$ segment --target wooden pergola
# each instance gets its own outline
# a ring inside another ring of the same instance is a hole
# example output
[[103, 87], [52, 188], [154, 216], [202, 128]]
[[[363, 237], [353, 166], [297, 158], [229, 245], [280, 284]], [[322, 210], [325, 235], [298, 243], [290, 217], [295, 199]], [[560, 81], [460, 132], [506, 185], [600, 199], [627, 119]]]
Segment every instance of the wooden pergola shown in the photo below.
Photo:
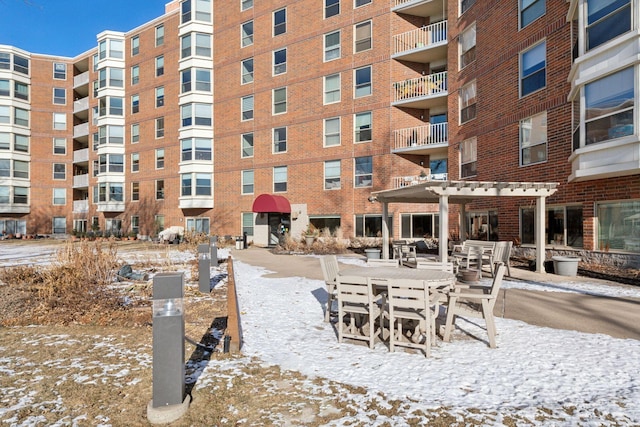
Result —
[[414, 185], [388, 190], [372, 192], [369, 200], [373, 202], [380, 202], [382, 206], [382, 218], [383, 258], [389, 259], [389, 238], [388, 203], [439, 203], [439, 255], [442, 262], [447, 262], [448, 252], [449, 220], [449, 203], [461, 205], [460, 236], [466, 236], [464, 216], [466, 204], [481, 198], [492, 197], [520, 197], [536, 199], [535, 220], [536, 264], [536, 271], [544, 274], [545, 246], [545, 221], [546, 197], [553, 195], [557, 190], [558, 183], [471, 181], [425, 181]]

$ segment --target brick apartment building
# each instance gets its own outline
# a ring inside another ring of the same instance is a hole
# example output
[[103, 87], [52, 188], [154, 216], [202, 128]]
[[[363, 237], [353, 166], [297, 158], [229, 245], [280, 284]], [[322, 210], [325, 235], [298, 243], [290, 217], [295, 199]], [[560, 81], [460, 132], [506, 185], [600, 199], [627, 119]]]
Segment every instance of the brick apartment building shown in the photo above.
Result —
[[[557, 192], [547, 200], [545, 240], [546, 247], [582, 251], [640, 253], [640, 140], [638, 100], [638, 0], [484, 0], [290, 0], [252, 1], [175, 0], [167, 4], [163, 15], [125, 33], [105, 31], [97, 35], [97, 47], [74, 58], [45, 56], [0, 44], [0, 225], [9, 234], [59, 234], [96, 229], [152, 236], [164, 227], [177, 226], [219, 235], [246, 234], [259, 245], [271, 244], [281, 222], [297, 237], [310, 223], [319, 228], [340, 226], [344, 236], [379, 236], [382, 220], [380, 205], [369, 201], [370, 192], [412, 185], [423, 180], [557, 182]], [[520, 241], [523, 246], [534, 244], [534, 208], [528, 199], [508, 198], [474, 202], [466, 207], [465, 226], [469, 237]], [[391, 204], [392, 237], [399, 238], [439, 237], [437, 204]], [[458, 209], [450, 210], [451, 235], [458, 233]]]

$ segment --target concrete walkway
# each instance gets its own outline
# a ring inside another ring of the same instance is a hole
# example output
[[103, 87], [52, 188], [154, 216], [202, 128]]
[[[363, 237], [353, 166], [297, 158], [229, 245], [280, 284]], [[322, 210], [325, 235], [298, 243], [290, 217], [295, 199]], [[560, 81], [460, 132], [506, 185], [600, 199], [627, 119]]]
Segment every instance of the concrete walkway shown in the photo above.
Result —
[[[592, 333], [602, 333], [618, 338], [627, 338], [640, 340], [640, 298], [591, 296], [575, 293], [525, 290], [517, 289], [503, 289], [495, 309], [495, 315], [526, 322], [533, 325]], [[264, 248], [251, 247], [245, 250], [232, 250], [231, 254], [233, 258], [254, 266], [259, 266], [271, 271], [266, 277], [305, 277], [317, 280], [323, 280], [319, 259], [310, 256], [276, 255]], [[552, 274], [541, 274], [517, 268], [511, 268], [512, 280], [520, 280], [532, 282], [561, 283], [574, 282], [599, 284], [605, 286], [628, 286], [617, 283], [582, 277], [571, 278]], [[361, 255], [345, 255], [365, 259]]]

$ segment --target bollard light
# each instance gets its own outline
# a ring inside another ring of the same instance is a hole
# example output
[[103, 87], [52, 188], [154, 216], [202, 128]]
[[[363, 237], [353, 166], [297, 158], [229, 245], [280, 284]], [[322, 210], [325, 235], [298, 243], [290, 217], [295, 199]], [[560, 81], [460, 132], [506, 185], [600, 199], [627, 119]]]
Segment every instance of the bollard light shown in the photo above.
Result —
[[185, 395], [185, 348], [184, 343], [185, 329], [183, 299], [184, 295], [183, 273], [160, 273], [153, 277], [153, 349], [152, 398], [147, 407], [147, 419], [153, 424], [164, 424], [172, 422], [180, 418], [187, 411], [190, 401], [190, 396]]
[[209, 245], [205, 244], [198, 244], [198, 261], [199, 283], [199, 288], [200, 292], [205, 293], [210, 293], [211, 289], [210, 282], [210, 269], [211, 265], [210, 254], [210, 249]]
[[211, 236], [210, 239], [210, 251], [211, 265], [212, 267], [216, 267], [218, 266], [217, 245], [217, 236]]

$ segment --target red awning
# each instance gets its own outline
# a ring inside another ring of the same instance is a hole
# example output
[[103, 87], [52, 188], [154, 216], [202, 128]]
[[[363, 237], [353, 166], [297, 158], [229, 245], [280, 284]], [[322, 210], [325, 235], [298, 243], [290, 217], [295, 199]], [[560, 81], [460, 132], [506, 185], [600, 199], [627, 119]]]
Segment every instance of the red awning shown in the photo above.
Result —
[[276, 195], [265, 194], [261, 194], [255, 199], [253, 204], [252, 211], [256, 213], [291, 213], [291, 207], [289, 201], [285, 197]]

